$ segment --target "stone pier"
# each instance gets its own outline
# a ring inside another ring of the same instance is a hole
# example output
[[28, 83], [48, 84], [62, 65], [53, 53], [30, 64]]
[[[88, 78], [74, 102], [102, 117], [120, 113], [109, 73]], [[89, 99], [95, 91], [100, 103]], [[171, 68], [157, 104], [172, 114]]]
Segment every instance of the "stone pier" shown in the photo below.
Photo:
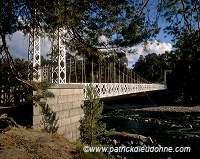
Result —
[[[80, 120], [84, 115], [84, 113], [81, 107], [83, 103], [84, 95], [84, 85], [76, 84], [57, 84], [50, 88], [49, 87], [49, 91], [53, 92], [55, 96], [54, 98], [49, 98], [47, 99], [47, 103], [49, 107], [52, 111], [56, 113], [56, 118], [58, 119], [57, 124], [58, 128], [57, 132], [65, 137], [71, 141], [74, 141], [80, 138], [80, 133], [78, 129], [80, 125]], [[41, 107], [39, 106], [34, 106], [33, 111], [33, 128], [39, 130], [37, 129], [42, 129], [42, 125], [41, 124], [43, 115], [41, 113]]]

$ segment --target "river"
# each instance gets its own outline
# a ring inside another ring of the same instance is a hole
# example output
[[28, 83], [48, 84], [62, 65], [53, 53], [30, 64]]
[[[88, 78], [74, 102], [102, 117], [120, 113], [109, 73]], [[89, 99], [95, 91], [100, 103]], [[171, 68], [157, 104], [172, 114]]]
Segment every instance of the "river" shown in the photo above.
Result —
[[[146, 159], [151, 158], [151, 159], [155, 158], [170, 159], [195, 158], [199, 158], [200, 152], [200, 113], [196, 112], [197, 113], [163, 112], [158, 112], [138, 111], [126, 109], [105, 109], [103, 115], [103, 120], [107, 125], [108, 130], [113, 128], [117, 131], [138, 134], [146, 136], [150, 136], [156, 143], [164, 147], [190, 147], [192, 152], [172, 153], [131, 153], [122, 154], [128, 159], [139, 159], [143, 158]], [[126, 104], [121, 103], [116, 105], [120, 107], [120, 108], [125, 107], [125, 108], [134, 107], [136, 108], [141, 107], [149, 107], [152, 105], [140, 105]], [[117, 107], [114, 104], [113, 107]]]

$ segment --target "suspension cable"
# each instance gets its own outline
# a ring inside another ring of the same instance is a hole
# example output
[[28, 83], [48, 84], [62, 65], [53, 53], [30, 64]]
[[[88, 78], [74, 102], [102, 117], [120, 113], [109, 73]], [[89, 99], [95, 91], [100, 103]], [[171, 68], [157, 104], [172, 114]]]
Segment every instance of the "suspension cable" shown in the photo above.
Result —
[[76, 56], [74, 56], [74, 65], [75, 69], [74, 67], [75, 79], [75, 83], [77, 83], [77, 76], [76, 63]]
[[69, 66], [70, 64], [69, 73], [69, 84], [71, 81], [71, 55], [70, 57], [70, 62]]
[[81, 63], [82, 66], [81, 71], [82, 72], [81, 75], [81, 81], [83, 84], [83, 76], [84, 70], [83, 72], [84, 68], [84, 65], [83, 67], [84, 60], [82, 60]]

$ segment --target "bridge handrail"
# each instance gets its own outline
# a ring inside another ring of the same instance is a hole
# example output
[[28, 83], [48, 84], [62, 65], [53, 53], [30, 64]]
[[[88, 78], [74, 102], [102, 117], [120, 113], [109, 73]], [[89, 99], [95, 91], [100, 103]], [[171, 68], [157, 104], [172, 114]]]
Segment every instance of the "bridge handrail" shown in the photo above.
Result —
[[[166, 89], [166, 86], [163, 84], [155, 83], [151, 84], [137, 83], [92, 83], [92, 84], [97, 90], [97, 92], [100, 98], [110, 97], [114, 96], [118, 96], [128, 94], [143, 92], [149, 91], [162, 90]], [[84, 100], [86, 96], [86, 87], [87, 87], [91, 84], [89, 83], [81, 83], [85, 85], [85, 87], [84, 91], [85, 95]]]

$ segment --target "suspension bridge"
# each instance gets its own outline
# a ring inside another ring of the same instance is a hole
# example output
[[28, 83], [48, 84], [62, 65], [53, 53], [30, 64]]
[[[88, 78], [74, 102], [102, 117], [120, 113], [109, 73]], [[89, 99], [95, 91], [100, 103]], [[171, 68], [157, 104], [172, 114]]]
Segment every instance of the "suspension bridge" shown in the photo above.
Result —
[[[42, 61], [41, 56], [41, 38], [38, 33], [34, 30], [30, 33], [29, 40], [29, 48], [28, 55], [29, 59], [30, 67], [33, 68], [32, 77], [34, 81], [47, 81], [56, 84], [65, 84], [84, 85], [84, 99], [86, 96], [86, 88], [91, 84], [95, 87], [100, 98], [110, 97], [123, 95], [142, 92], [160, 90], [166, 89], [166, 85], [158, 83], [152, 83], [144, 79], [127, 67], [125, 63], [120, 59], [116, 59], [114, 54], [114, 60], [107, 63], [106, 61], [102, 62], [98, 62], [93, 59], [90, 61], [85, 57], [76, 55], [67, 51], [66, 44], [66, 35], [62, 29], [58, 29], [53, 34], [55, 38], [52, 43], [51, 50], [52, 48], [51, 56], [51, 60]], [[110, 57], [105, 57], [103, 58], [107, 59]]]
[[[80, 125], [80, 120], [84, 117], [84, 113], [82, 106], [87, 99], [86, 97], [87, 87], [91, 84], [95, 87], [100, 98], [112, 97], [135, 93], [167, 89], [166, 88], [166, 84], [152, 83], [144, 79], [127, 67], [123, 59], [117, 58], [117, 55], [108, 55], [110, 56], [103, 55], [102, 61], [99, 61], [95, 58], [89, 58], [83, 55], [81, 56], [71, 52], [66, 47], [66, 42], [67, 38], [62, 29], [58, 29], [53, 33], [51, 33], [53, 37], [50, 54], [51, 54], [50, 59], [44, 59], [41, 55], [41, 41], [42, 37], [40, 35], [44, 33], [39, 32], [37, 28], [33, 29], [29, 36], [29, 49], [28, 53], [29, 67], [29, 79], [37, 82], [46, 81], [55, 84], [51, 87], [47, 89], [56, 95], [54, 98], [48, 98], [44, 99], [46, 103], [45, 107], [41, 107], [36, 102], [32, 107], [22, 100], [16, 102], [21, 104], [23, 106], [17, 107], [19, 115], [23, 122], [28, 120], [28, 123], [32, 124], [33, 128], [39, 130], [44, 129], [51, 124], [57, 128], [57, 132], [71, 141], [77, 141], [80, 137], [79, 127]], [[16, 98], [12, 98], [16, 95], [23, 99], [24, 93], [21, 97], [19, 93], [11, 92], [8, 93], [0, 90], [0, 103], [6, 103], [4, 99], [9, 95], [8, 99], [14, 103]], [[50, 124], [48, 120], [50, 120]]]

